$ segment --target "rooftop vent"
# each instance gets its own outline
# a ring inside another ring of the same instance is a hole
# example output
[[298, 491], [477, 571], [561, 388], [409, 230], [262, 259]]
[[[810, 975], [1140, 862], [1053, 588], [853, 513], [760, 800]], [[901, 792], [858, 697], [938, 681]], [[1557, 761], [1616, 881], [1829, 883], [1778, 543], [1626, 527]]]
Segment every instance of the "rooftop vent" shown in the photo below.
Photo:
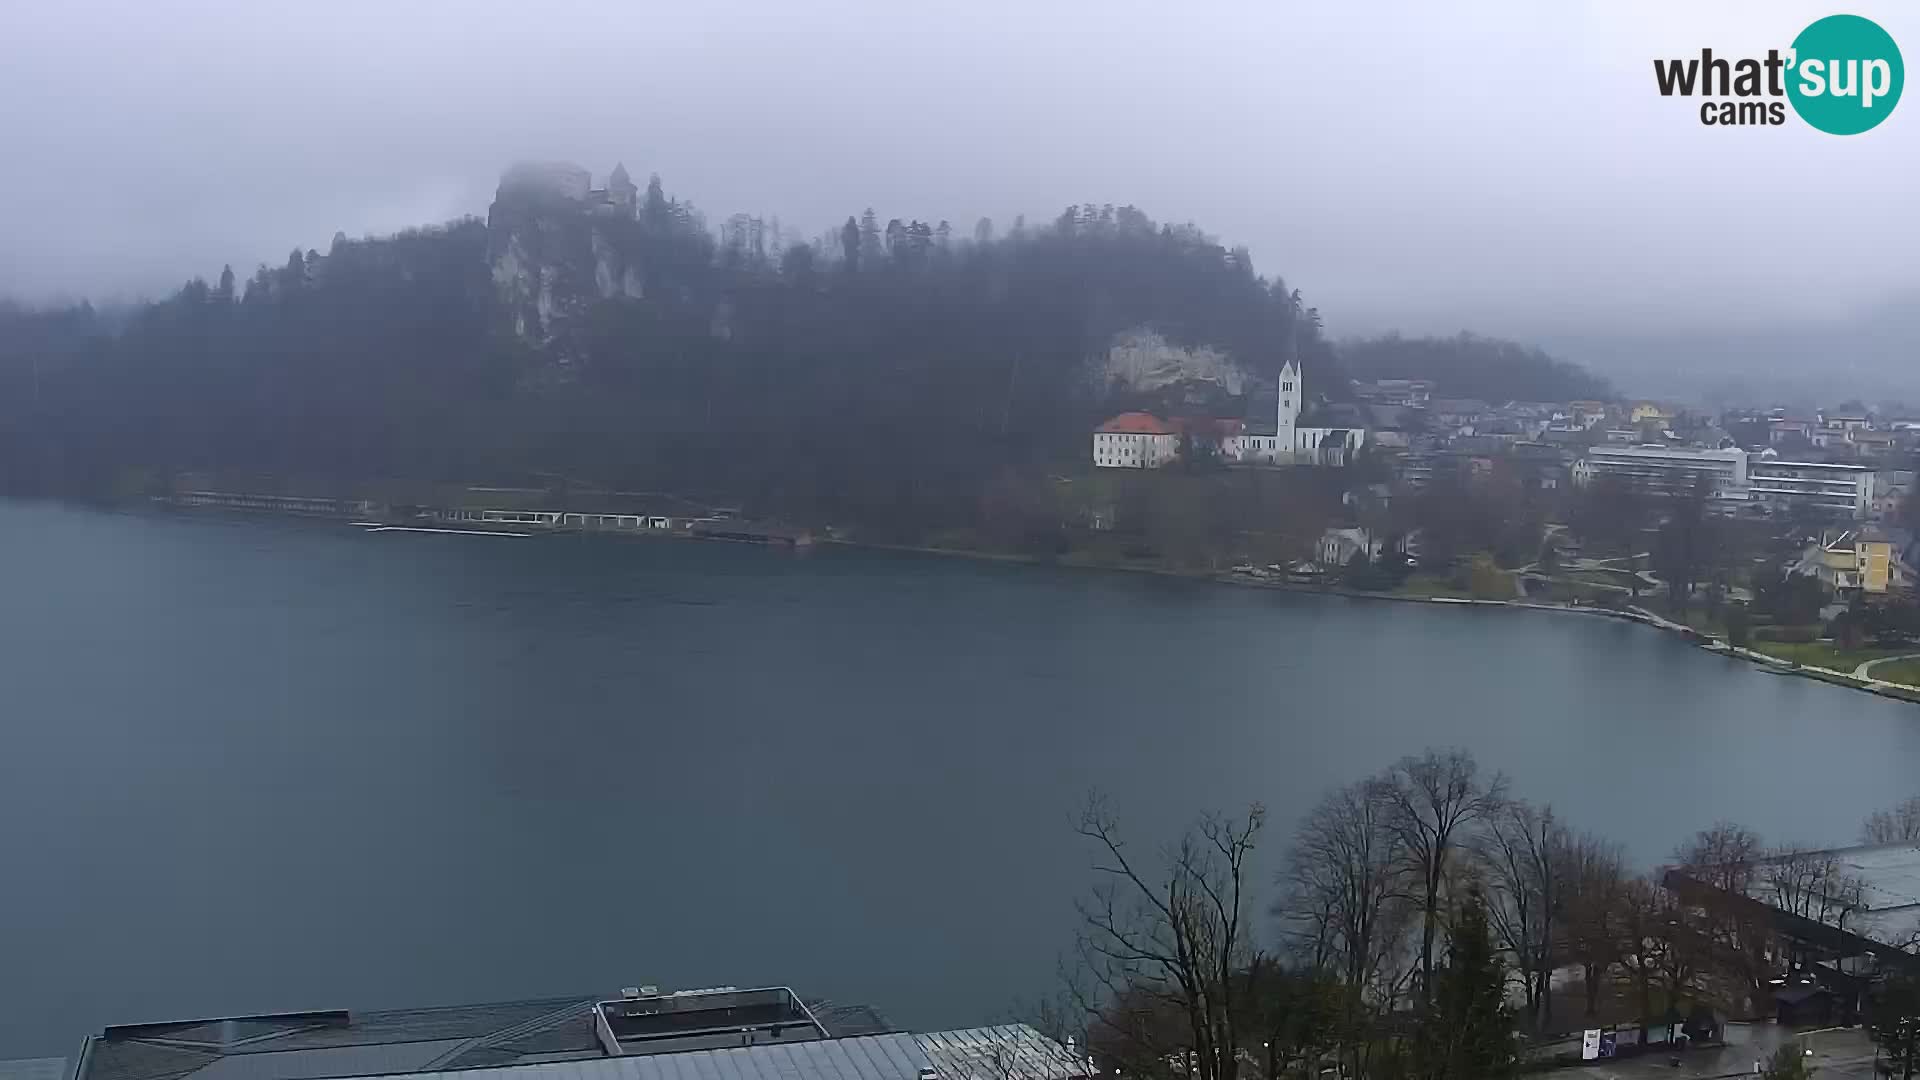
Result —
[[595, 1005], [595, 1028], [603, 1050], [611, 1057], [699, 1049], [717, 1049], [828, 1038], [826, 1030], [789, 989], [781, 987], [741, 990], [730, 987], [660, 993], [657, 987], [647, 986]]

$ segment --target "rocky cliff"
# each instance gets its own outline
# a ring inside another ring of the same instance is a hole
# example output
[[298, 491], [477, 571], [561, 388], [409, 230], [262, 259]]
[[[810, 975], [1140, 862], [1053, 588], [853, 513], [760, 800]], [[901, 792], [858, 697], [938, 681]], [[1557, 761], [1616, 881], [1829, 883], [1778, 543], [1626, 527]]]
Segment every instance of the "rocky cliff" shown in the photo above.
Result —
[[488, 216], [488, 257], [492, 279], [500, 301], [511, 314], [515, 333], [537, 346], [552, 343], [569, 319], [580, 316], [596, 301], [643, 297], [646, 291], [642, 233], [631, 203], [614, 202], [605, 191], [591, 190], [585, 170], [562, 164], [523, 163], [507, 170]]
[[1192, 383], [1209, 384], [1235, 397], [1245, 394], [1249, 381], [1246, 371], [1228, 353], [1209, 345], [1179, 346], [1148, 327], [1134, 327], [1114, 335], [1105, 354], [1095, 366], [1094, 378], [1102, 388], [1139, 392], [1152, 392]]

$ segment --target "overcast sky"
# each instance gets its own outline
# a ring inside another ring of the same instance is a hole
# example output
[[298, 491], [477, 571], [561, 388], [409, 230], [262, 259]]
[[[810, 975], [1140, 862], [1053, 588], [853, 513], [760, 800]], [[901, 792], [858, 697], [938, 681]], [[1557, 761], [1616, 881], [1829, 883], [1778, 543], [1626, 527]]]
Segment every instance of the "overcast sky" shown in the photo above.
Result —
[[885, 218], [951, 219], [963, 234], [979, 216], [1049, 218], [1068, 202], [1135, 203], [1157, 219], [1194, 220], [1303, 290], [1336, 332], [1477, 330], [1543, 340], [1618, 327], [1706, 334], [1779, 322], [1836, 320], [1920, 291], [1920, 101], [1906, 102], [1874, 132], [1841, 139], [1805, 127], [1703, 128], [1695, 103], [1656, 95], [1651, 58], [1785, 48], [1808, 21], [1844, 9], [1872, 17], [1920, 58], [1920, 7], [1908, 4], [1503, 4], [934, 2], [568, 2], [564, 1], [0, 2], [0, 292], [29, 296], [154, 294], [230, 261], [241, 275], [291, 249], [484, 211], [500, 168], [516, 158], [564, 157], [603, 175], [618, 159], [719, 219], [742, 210], [777, 216], [812, 235], [871, 204]]

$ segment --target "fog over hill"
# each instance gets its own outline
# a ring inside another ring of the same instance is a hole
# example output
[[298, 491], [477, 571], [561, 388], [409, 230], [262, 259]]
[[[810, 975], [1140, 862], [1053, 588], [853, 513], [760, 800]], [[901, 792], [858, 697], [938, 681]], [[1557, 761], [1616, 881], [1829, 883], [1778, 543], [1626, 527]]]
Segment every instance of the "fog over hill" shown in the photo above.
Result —
[[[1649, 60], [1702, 49], [1740, 56], [1784, 44], [1821, 10], [1794, 3], [1420, 6], [1191, 4], [1173, 18], [1098, 4], [937, 3], [881, 18], [852, 0], [793, 6], [752, 0], [664, 8], [553, 0], [533, 19], [519, 3], [258, 5], [81, 0], [70, 4], [0, 4], [0, 98], [25, 105], [8, 112], [10, 160], [33, 164], [0, 175], [0, 295], [158, 298], [192, 276], [281, 264], [289, 247], [327, 249], [336, 230], [355, 238], [485, 212], [501, 164], [524, 155], [661, 173], [718, 221], [745, 211], [813, 239], [869, 205], [885, 220], [1049, 219], [1071, 201], [1139, 205], [1162, 221], [1194, 221], [1307, 289], [1334, 334], [1476, 332], [1540, 344], [1633, 383], [1752, 359], [1751, 378], [1799, 379], [1805, 342], [1845, 330], [1863, 311], [1920, 289], [1920, 205], [1910, 195], [1920, 164], [1920, 112], [1912, 102], [1869, 134], [1837, 139], [1800, 125], [1719, 131], [1701, 126], [1690, 103], [1657, 94]], [[1901, 348], [1870, 327], [1836, 338], [1824, 370], [1901, 377]], [[1853, 5], [1902, 42], [1920, 42], [1920, 9], [1891, 1]], [[1463, 78], [1461, 57], [1485, 57], [1497, 74]]]

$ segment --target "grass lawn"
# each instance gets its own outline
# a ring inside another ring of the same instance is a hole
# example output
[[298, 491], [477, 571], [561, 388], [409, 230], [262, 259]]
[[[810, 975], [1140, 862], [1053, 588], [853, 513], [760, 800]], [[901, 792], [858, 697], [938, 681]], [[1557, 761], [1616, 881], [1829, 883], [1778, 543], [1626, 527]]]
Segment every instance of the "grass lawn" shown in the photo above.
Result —
[[1719, 617], [1710, 615], [1698, 605], [1690, 607], [1683, 617], [1676, 616], [1663, 605], [1648, 605], [1648, 609], [1681, 623], [1705, 635], [1724, 638], [1726, 634], [1725, 624]]
[[[1829, 683], [1856, 688], [1867, 688], [1868, 684], [1862, 681], [1844, 677], [1839, 677], [1803, 671], [1801, 676]], [[1920, 703], [1920, 691], [1907, 690], [1903, 688], [1876, 688], [1872, 691], [1881, 695], [1911, 702]]]
[[1799, 664], [1823, 667], [1843, 672], [1850, 672], [1861, 663], [1878, 658], [1900, 655], [1911, 650], [1872, 648], [1852, 650], [1840, 650], [1830, 641], [1799, 643], [1760, 641], [1750, 642], [1750, 647], [1759, 652]]
[[1586, 584], [1605, 586], [1618, 586], [1624, 589], [1631, 589], [1637, 584], [1642, 594], [1652, 593], [1654, 589], [1644, 581], [1627, 572], [1604, 569], [1582, 569], [1565, 572], [1564, 577]]
[[1886, 663], [1870, 669], [1869, 676], [1874, 679], [1916, 686], [1920, 686], [1920, 660], [1903, 660]]
[[1528, 580], [1529, 598], [1538, 601], [1566, 603], [1576, 600], [1584, 604], [1594, 605], [1603, 597], [1626, 601], [1626, 594], [1599, 589], [1562, 578], [1555, 578], [1544, 584], [1537, 579]]

